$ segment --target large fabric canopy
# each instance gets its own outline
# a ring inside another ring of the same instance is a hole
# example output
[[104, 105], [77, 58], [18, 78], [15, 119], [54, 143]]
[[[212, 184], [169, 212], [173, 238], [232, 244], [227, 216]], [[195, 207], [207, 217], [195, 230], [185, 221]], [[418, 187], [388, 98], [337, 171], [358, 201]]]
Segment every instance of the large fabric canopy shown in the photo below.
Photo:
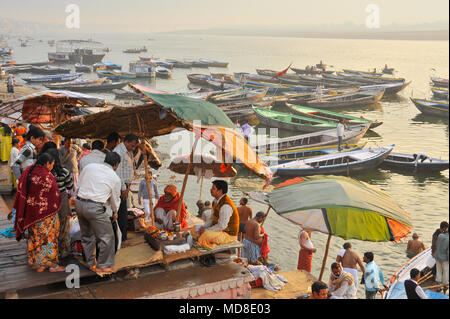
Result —
[[46, 90], [22, 97], [16, 100], [7, 102], [0, 105], [0, 118], [4, 118], [14, 122], [21, 122], [45, 124], [54, 124], [62, 122], [70, 117], [63, 108], [68, 106], [79, 107], [105, 107], [105, 100], [103, 99], [80, 93], [68, 91], [50, 90]]
[[[190, 167], [189, 175], [204, 176], [208, 176], [208, 172], [212, 177], [228, 178], [237, 176], [237, 171], [233, 168], [232, 164], [226, 164], [222, 162], [217, 160], [217, 158], [211, 155], [207, 154], [194, 154], [192, 163]], [[169, 169], [174, 172], [181, 174], [185, 174], [189, 166], [190, 155], [182, 155], [174, 158], [169, 165]]]
[[151, 93], [145, 87], [129, 84], [135, 91], [148, 98], [156, 104], [166, 109], [171, 109], [179, 117], [186, 121], [193, 123], [194, 121], [199, 123], [196, 125], [213, 125], [233, 128], [234, 124], [223, 111], [214, 104], [211, 103], [204, 100], [191, 98], [177, 95], [162, 93], [159, 94], [155, 93]]
[[272, 192], [267, 195], [271, 207], [281, 216], [303, 227], [347, 239], [357, 239], [365, 241], [399, 241], [410, 233], [412, 226], [410, 215], [397, 204], [388, 195], [374, 187], [351, 178], [332, 176], [317, 176], [319, 177], [299, 178], [289, 180], [277, 186]]

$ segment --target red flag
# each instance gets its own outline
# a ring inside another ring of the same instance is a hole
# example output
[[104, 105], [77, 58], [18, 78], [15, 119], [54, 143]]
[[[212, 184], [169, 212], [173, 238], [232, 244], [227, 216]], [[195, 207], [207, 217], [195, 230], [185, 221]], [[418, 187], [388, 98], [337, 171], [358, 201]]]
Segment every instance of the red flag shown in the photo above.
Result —
[[279, 72], [277, 72], [274, 76], [274, 77], [278, 77], [282, 75], [286, 74], [292, 64], [292, 62], [287, 68]]

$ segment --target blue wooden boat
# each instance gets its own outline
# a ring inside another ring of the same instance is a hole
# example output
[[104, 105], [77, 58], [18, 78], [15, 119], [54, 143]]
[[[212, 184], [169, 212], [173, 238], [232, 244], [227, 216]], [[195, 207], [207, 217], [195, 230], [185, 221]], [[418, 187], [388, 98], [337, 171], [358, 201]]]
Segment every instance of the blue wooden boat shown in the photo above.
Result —
[[351, 174], [366, 172], [375, 169], [383, 163], [394, 147], [394, 144], [388, 147], [372, 148], [347, 152], [343, 152], [326, 155], [300, 160], [290, 162], [269, 167], [275, 175], [288, 177], [318, 175], [353, 175]]
[[[268, 166], [271, 166], [308, 158], [331, 154], [338, 153], [338, 145], [330, 145], [328, 146], [314, 147], [296, 150], [288, 150], [284, 151], [272, 152], [260, 157], [260, 159], [267, 163]], [[355, 144], [343, 144], [341, 152], [348, 152], [363, 149], [367, 142], [363, 143]]]
[[21, 79], [29, 83], [38, 83], [59, 82], [65, 82], [72, 81], [82, 76], [84, 74], [82, 73], [71, 73], [67, 74], [59, 74], [51, 75], [39, 76], [23, 78]]
[[388, 157], [384, 161], [381, 166], [384, 168], [401, 170], [413, 172], [435, 172], [449, 169], [449, 161], [425, 156], [418, 154], [410, 154], [394, 153], [390, 153]]
[[112, 80], [120, 80], [121, 76], [121, 75], [111, 70], [98, 69], [97, 68], [96, 73], [99, 78], [103, 78], [105, 77]]
[[447, 101], [447, 103], [436, 101], [423, 99], [411, 98], [411, 100], [417, 108], [420, 111], [424, 114], [437, 116], [441, 117], [446, 118], [448, 119], [449, 115], [449, 105]]
[[440, 88], [434, 88], [434, 86], [431, 90], [433, 94], [434, 98], [448, 100], [448, 89]]

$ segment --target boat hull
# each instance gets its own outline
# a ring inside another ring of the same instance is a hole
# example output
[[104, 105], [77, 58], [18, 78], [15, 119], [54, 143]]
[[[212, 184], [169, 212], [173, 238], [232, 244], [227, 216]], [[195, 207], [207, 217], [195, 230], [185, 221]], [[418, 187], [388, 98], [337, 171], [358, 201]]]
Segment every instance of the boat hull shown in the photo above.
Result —
[[313, 167], [309, 168], [293, 169], [281, 169], [271, 170], [277, 175], [281, 177], [311, 176], [314, 175], [347, 175], [345, 176], [366, 172], [378, 168], [393, 149], [389, 149], [385, 152], [380, 154], [380, 155], [368, 160], [354, 162], [344, 163], [340, 164], [327, 166], [323, 167], [319, 166], [317, 168]]
[[433, 106], [424, 104], [426, 102], [431, 102], [429, 101], [411, 98], [412, 101], [418, 110], [424, 114], [436, 116], [443, 118], [449, 118], [449, 110], [448, 105], [447, 103], [447, 108], [440, 107], [437, 105]]
[[437, 159], [432, 159], [432, 162], [427, 161], [421, 162], [419, 161], [416, 166], [413, 160], [413, 156], [408, 154], [391, 153], [384, 161], [381, 165], [382, 168], [405, 171], [414, 172], [437, 172], [449, 169], [449, 162]]

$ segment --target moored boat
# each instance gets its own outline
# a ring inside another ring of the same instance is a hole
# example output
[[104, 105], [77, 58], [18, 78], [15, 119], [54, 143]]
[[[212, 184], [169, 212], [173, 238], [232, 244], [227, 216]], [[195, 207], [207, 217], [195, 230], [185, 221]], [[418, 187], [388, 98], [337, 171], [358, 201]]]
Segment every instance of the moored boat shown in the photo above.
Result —
[[270, 166], [271, 171], [278, 176], [300, 176], [323, 175], [353, 175], [351, 174], [366, 172], [375, 169], [380, 165], [393, 149], [394, 145], [386, 147], [372, 148], [347, 152], [343, 152], [300, 160], [290, 162], [273, 166]]
[[44, 85], [48, 88], [56, 90], [65, 90], [79, 92], [100, 92], [111, 91], [114, 89], [121, 89], [129, 83], [127, 82], [115, 82], [105, 81], [107, 78], [103, 78], [99, 80], [89, 80], [85, 82], [80, 82], [75, 81], [68, 83], [56, 83]]
[[136, 62], [130, 62], [129, 65], [129, 71], [132, 73], [136, 74], [136, 77], [141, 78], [155, 78], [156, 74], [156, 66], [150, 62], [138, 61], [134, 61]]
[[190, 64], [191, 64], [192, 67], [199, 68], [208, 68], [209, 66], [209, 64], [205, 62], [197, 61], [199, 60], [189, 59], [184, 59], [184, 62]]
[[448, 100], [448, 89], [440, 88], [436, 88], [432, 87], [431, 90], [433, 94], [434, 97], [440, 99]]
[[70, 69], [66, 68], [57, 67], [51, 66], [45, 65], [47, 66], [32, 66], [31, 70], [30, 71], [31, 73], [42, 74], [61, 74], [70, 73], [71, 71]]
[[84, 74], [80, 73], [72, 73], [74, 74], [68, 73], [70, 74], [63, 74], [47, 75], [31, 77], [23, 78], [21, 79], [29, 83], [35, 83], [54, 82], [65, 82], [72, 81], [82, 76]]
[[448, 88], [449, 86], [449, 79], [446, 79], [438, 77], [430, 77], [432, 82], [433, 86], [443, 88]]
[[[269, 153], [265, 155], [260, 155], [260, 159], [267, 163], [269, 167], [270, 166], [281, 164], [297, 160], [331, 154], [338, 153], [338, 145], [330, 145], [328, 146], [314, 147], [297, 150], [291, 150], [275, 152]], [[348, 152], [363, 149], [367, 142], [363, 143], [357, 144], [345, 144], [341, 146], [341, 152]]]
[[229, 62], [226, 62], [220, 61], [204, 58], [200, 58], [199, 61], [200, 62], [208, 64], [209, 67], [224, 67], [224, 68], [228, 67]]
[[337, 122], [341, 119], [345, 121], [349, 125], [368, 123], [370, 123], [370, 128], [372, 129], [379, 126], [384, 122], [380, 122], [366, 119], [362, 117], [358, 117], [329, 111], [325, 110], [303, 106], [298, 105], [286, 104], [289, 109], [296, 114], [317, 119], [321, 119], [330, 121]]
[[435, 172], [449, 169], [449, 161], [430, 157], [422, 153], [414, 154], [391, 153], [384, 161], [380, 167], [391, 169], [395, 169], [413, 172]]
[[167, 79], [171, 77], [172, 73], [169, 69], [166, 68], [161, 66], [157, 66], [155, 72], [156, 70], [156, 77]]
[[[338, 145], [337, 129], [331, 129], [313, 133], [291, 136], [283, 138], [273, 138], [267, 137], [263, 142], [261, 139], [255, 147], [258, 151], [259, 154], [264, 154], [267, 152], [273, 152], [285, 150], [298, 150], [306, 148], [330, 145]], [[370, 124], [365, 124], [363, 125], [356, 125], [350, 126], [344, 130], [344, 134], [342, 140], [342, 144], [354, 144], [359, 142], [369, 129]]]
[[191, 68], [192, 66], [192, 64], [176, 60], [170, 59], [166, 59], [166, 62], [170, 63], [176, 68]]
[[75, 66], [75, 71], [78, 72], [91, 72], [91, 67], [87, 65], [79, 64], [81, 63], [76, 63]]
[[253, 107], [253, 109], [256, 114], [258, 118], [260, 123], [268, 127], [274, 127], [286, 130], [301, 132], [314, 132], [321, 131], [333, 128], [337, 126], [336, 122], [317, 119], [281, 112]]
[[[418, 269], [421, 273], [424, 280], [421, 281], [422, 288], [429, 299], [448, 299], [448, 296], [426, 288], [429, 287], [436, 287], [436, 283], [432, 279], [429, 275], [437, 262], [431, 253], [431, 248], [428, 248], [411, 259], [400, 268], [392, 277], [387, 285], [388, 289], [382, 294], [382, 299], [407, 299], [404, 283], [406, 279], [410, 279], [410, 271], [414, 268]], [[427, 277], [430, 277], [428, 280]]]
[[318, 98], [313, 100], [309, 100], [305, 102], [305, 105], [308, 106], [320, 108], [328, 108], [349, 107], [364, 106], [376, 104], [383, 97], [385, 90], [381, 89], [382, 90], [375, 90], [359, 91], [355, 93], [345, 94], [335, 96]]
[[438, 116], [444, 118], [449, 118], [449, 106], [448, 102], [446, 103], [438, 101], [429, 100], [423, 99], [411, 98], [411, 100], [420, 112], [425, 113], [423, 114]]

